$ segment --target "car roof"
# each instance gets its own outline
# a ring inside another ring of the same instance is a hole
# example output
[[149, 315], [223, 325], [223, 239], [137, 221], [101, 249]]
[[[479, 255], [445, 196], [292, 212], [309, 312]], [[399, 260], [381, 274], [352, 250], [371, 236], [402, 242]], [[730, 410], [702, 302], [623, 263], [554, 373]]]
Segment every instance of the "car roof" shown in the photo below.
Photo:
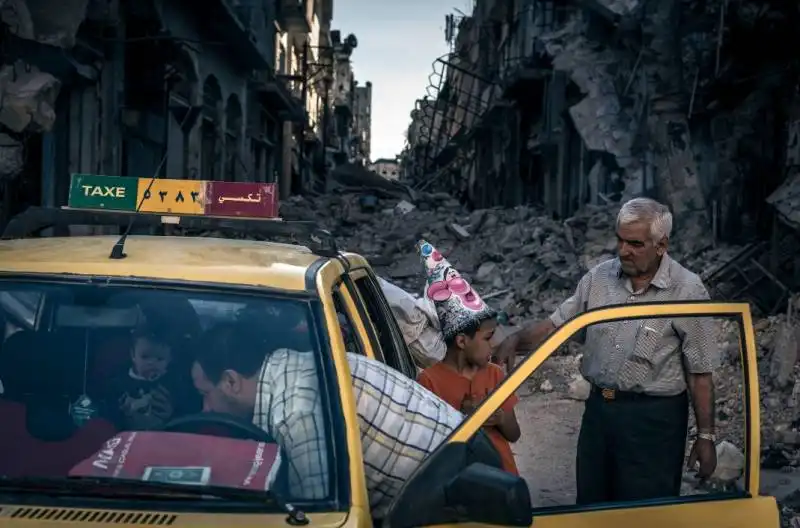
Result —
[[272, 289], [291, 291], [302, 291], [307, 289], [306, 275], [315, 264], [328, 258], [316, 255], [303, 246], [258, 241], [202, 237], [162, 236], [129, 236], [125, 245], [126, 258], [119, 260], [110, 259], [109, 254], [119, 235], [107, 236], [61, 237], [34, 238], [0, 241], [0, 273], [51, 274], [68, 274], [147, 278], [268, 287]]

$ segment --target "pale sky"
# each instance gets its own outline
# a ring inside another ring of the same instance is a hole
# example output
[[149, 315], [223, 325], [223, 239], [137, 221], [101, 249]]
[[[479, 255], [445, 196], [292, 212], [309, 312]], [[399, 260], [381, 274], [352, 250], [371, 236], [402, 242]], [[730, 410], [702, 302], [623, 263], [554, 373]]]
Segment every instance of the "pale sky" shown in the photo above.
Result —
[[432, 62], [447, 52], [444, 30], [446, 14], [455, 13], [456, 9], [469, 13], [471, 0], [334, 0], [332, 28], [340, 30], [344, 39], [351, 32], [358, 38], [358, 46], [351, 57], [356, 78], [360, 86], [371, 80], [373, 86], [372, 105], [372, 130], [371, 159], [393, 158], [402, 151], [404, 143], [404, 135], [409, 123], [415, 100], [423, 97], [429, 83], [428, 76], [433, 72]]

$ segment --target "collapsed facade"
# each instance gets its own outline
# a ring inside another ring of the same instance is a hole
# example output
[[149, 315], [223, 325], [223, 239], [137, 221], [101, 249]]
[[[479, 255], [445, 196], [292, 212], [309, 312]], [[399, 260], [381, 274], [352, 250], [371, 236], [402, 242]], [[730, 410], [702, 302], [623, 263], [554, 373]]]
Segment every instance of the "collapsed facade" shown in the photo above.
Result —
[[[790, 5], [755, 2], [722, 3], [626, 0], [555, 1], [551, 0], [478, 0], [471, 15], [451, 22], [452, 52], [436, 60], [428, 93], [414, 108], [403, 158], [403, 176], [417, 190], [447, 190], [473, 208], [540, 203], [554, 218], [567, 219], [586, 204], [600, 205], [641, 194], [658, 198], [671, 205], [676, 221], [676, 239], [690, 253], [721, 241], [750, 244], [731, 268], [721, 273], [729, 280], [744, 266], [748, 279], [737, 279], [739, 295], [767, 286], [776, 288], [771, 300], [761, 302], [771, 310], [800, 288], [796, 264], [783, 253], [796, 254], [798, 245], [787, 220], [797, 213], [774, 214], [777, 209], [793, 210], [785, 196], [793, 193], [777, 189], [797, 165], [794, 109], [798, 107], [798, 51], [785, 45], [800, 16]], [[777, 217], [786, 227], [782, 235], [774, 235]], [[752, 54], [751, 42], [759, 42], [759, 54]], [[785, 248], [769, 258], [769, 248]]]
[[[784, 180], [788, 117], [785, 109], [793, 107], [798, 78], [786, 67], [799, 57], [780, 43], [793, 29], [797, 10], [766, 7], [758, 3], [740, 3], [721, 14], [719, 4], [596, 0], [585, 2], [557, 2], [550, 0], [478, 0], [472, 15], [458, 21], [451, 54], [436, 60], [429, 96], [414, 108], [404, 160], [404, 174], [416, 188], [438, 188], [457, 192], [463, 201], [477, 207], [539, 202], [557, 217], [566, 218], [585, 203], [598, 204], [625, 196], [648, 195], [659, 197], [672, 205], [679, 227], [700, 234], [713, 231], [716, 238], [741, 241], [759, 229], [770, 212], [764, 200]], [[757, 62], [743, 42], [756, 42], [764, 47]]]
[[283, 197], [324, 184], [331, 164], [352, 159], [350, 147], [336, 138], [343, 133], [350, 138], [354, 120], [345, 120], [343, 130], [333, 118], [341, 105], [333, 90], [342, 83], [352, 83], [352, 70], [331, 28], [333, 0], [214, 0], [201, 11], [171, 0], [133, 1], [73, 0], [57, 3], [50, 0], [0, 0], [3, 63], [0, 69], [0, 225], [30, 205], [65, 206], [71, 173], [83, 173], [213, 180], [276, 182]]
[[354, 98], [354, 161], [360, 165], [367, 165], [371, 159], [371, 124], [372, 102], [372, 82], [366, 82], [365, 86], [359, 86], [356, 80]]

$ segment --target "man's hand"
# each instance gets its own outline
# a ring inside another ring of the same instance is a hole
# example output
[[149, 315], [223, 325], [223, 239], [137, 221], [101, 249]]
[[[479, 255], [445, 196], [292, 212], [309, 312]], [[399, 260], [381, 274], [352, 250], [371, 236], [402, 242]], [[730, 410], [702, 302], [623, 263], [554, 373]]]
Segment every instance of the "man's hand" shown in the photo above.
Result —
[[507, 337], [498, 345], [494, 352], [494, 355], [497, 359], [497, 364], [509, 364], [511, 359], [516, 356], [520, 338], [519, 333]]
[[494, 354], [499, 364], [504, 363], [513, 367], [513, 359], [515, 359], [518, 351], [522, 350], [527, 354], [534, 350], [545, 340], [547, 336], [555, 330], [555, 326], [548, 317], [536, 323], [530, 323], [523, 326], [520, 330], [503, 340], [496, 348]]
[[699, 467], [697, 470], [697, 476], [703, 480], [707, 479], [714, 473], [717, 464], [716, 447], [713, 441], [706, 439], [698, 438], [694, 441], [687, 464], [689, 470], [694, 470], [699, 461]]
[[468, 397], [463, 400], [460, 408], [460, 412], [465, 415], [471, 414], [477, 407], [476, 402], [469, 397]]
[[128, 422], [128, 426], [138, 430], [151, 430], [160, 428], [168, 422], [172, 416], [174, 411], [169, 392], [162, 386], [160, 386], [143, 397], [137, 399], [125, 396], [121, 404], [121, 409], [127, 418]]
[[150, 413], [157, 419], [164, 422], [168, 421], [172, 416], [174, 410], [171, 400], [171, 396], [165, 387], [160, 386], [151, 392], [151, 404]]
[[495, 413], [490, 416], [488, 420], [484, 423], [484, 427], [498, 427], [501, 425], [504, 418], [504, 413], [503, 409], [498, 409]]

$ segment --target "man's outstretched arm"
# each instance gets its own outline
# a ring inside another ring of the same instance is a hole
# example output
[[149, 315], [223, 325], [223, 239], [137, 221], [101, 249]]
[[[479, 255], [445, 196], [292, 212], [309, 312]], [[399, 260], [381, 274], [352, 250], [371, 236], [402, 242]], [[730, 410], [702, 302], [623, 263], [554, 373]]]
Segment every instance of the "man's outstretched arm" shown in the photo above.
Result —
[[556, 327], [549, 318], [540, 321], [528, 323], [519, 331], [503, 340], [501, 344], [496, 348], [495, 355], [500, 363], [507, 363], [520, 352], [530, 352], [536, 349]]
[[533, 351], [558, 327], [568, 320], [585, 311], [587, 299], [591, 282], [591, 271], [583, 276], [576, 288], [574, 294], [563, 302], [548, 318], [527, 324], [519, 331], [506, 339], [498, 346], [495, 354], [500, 362], [509, 361], [519, 352], [528, 353]]

